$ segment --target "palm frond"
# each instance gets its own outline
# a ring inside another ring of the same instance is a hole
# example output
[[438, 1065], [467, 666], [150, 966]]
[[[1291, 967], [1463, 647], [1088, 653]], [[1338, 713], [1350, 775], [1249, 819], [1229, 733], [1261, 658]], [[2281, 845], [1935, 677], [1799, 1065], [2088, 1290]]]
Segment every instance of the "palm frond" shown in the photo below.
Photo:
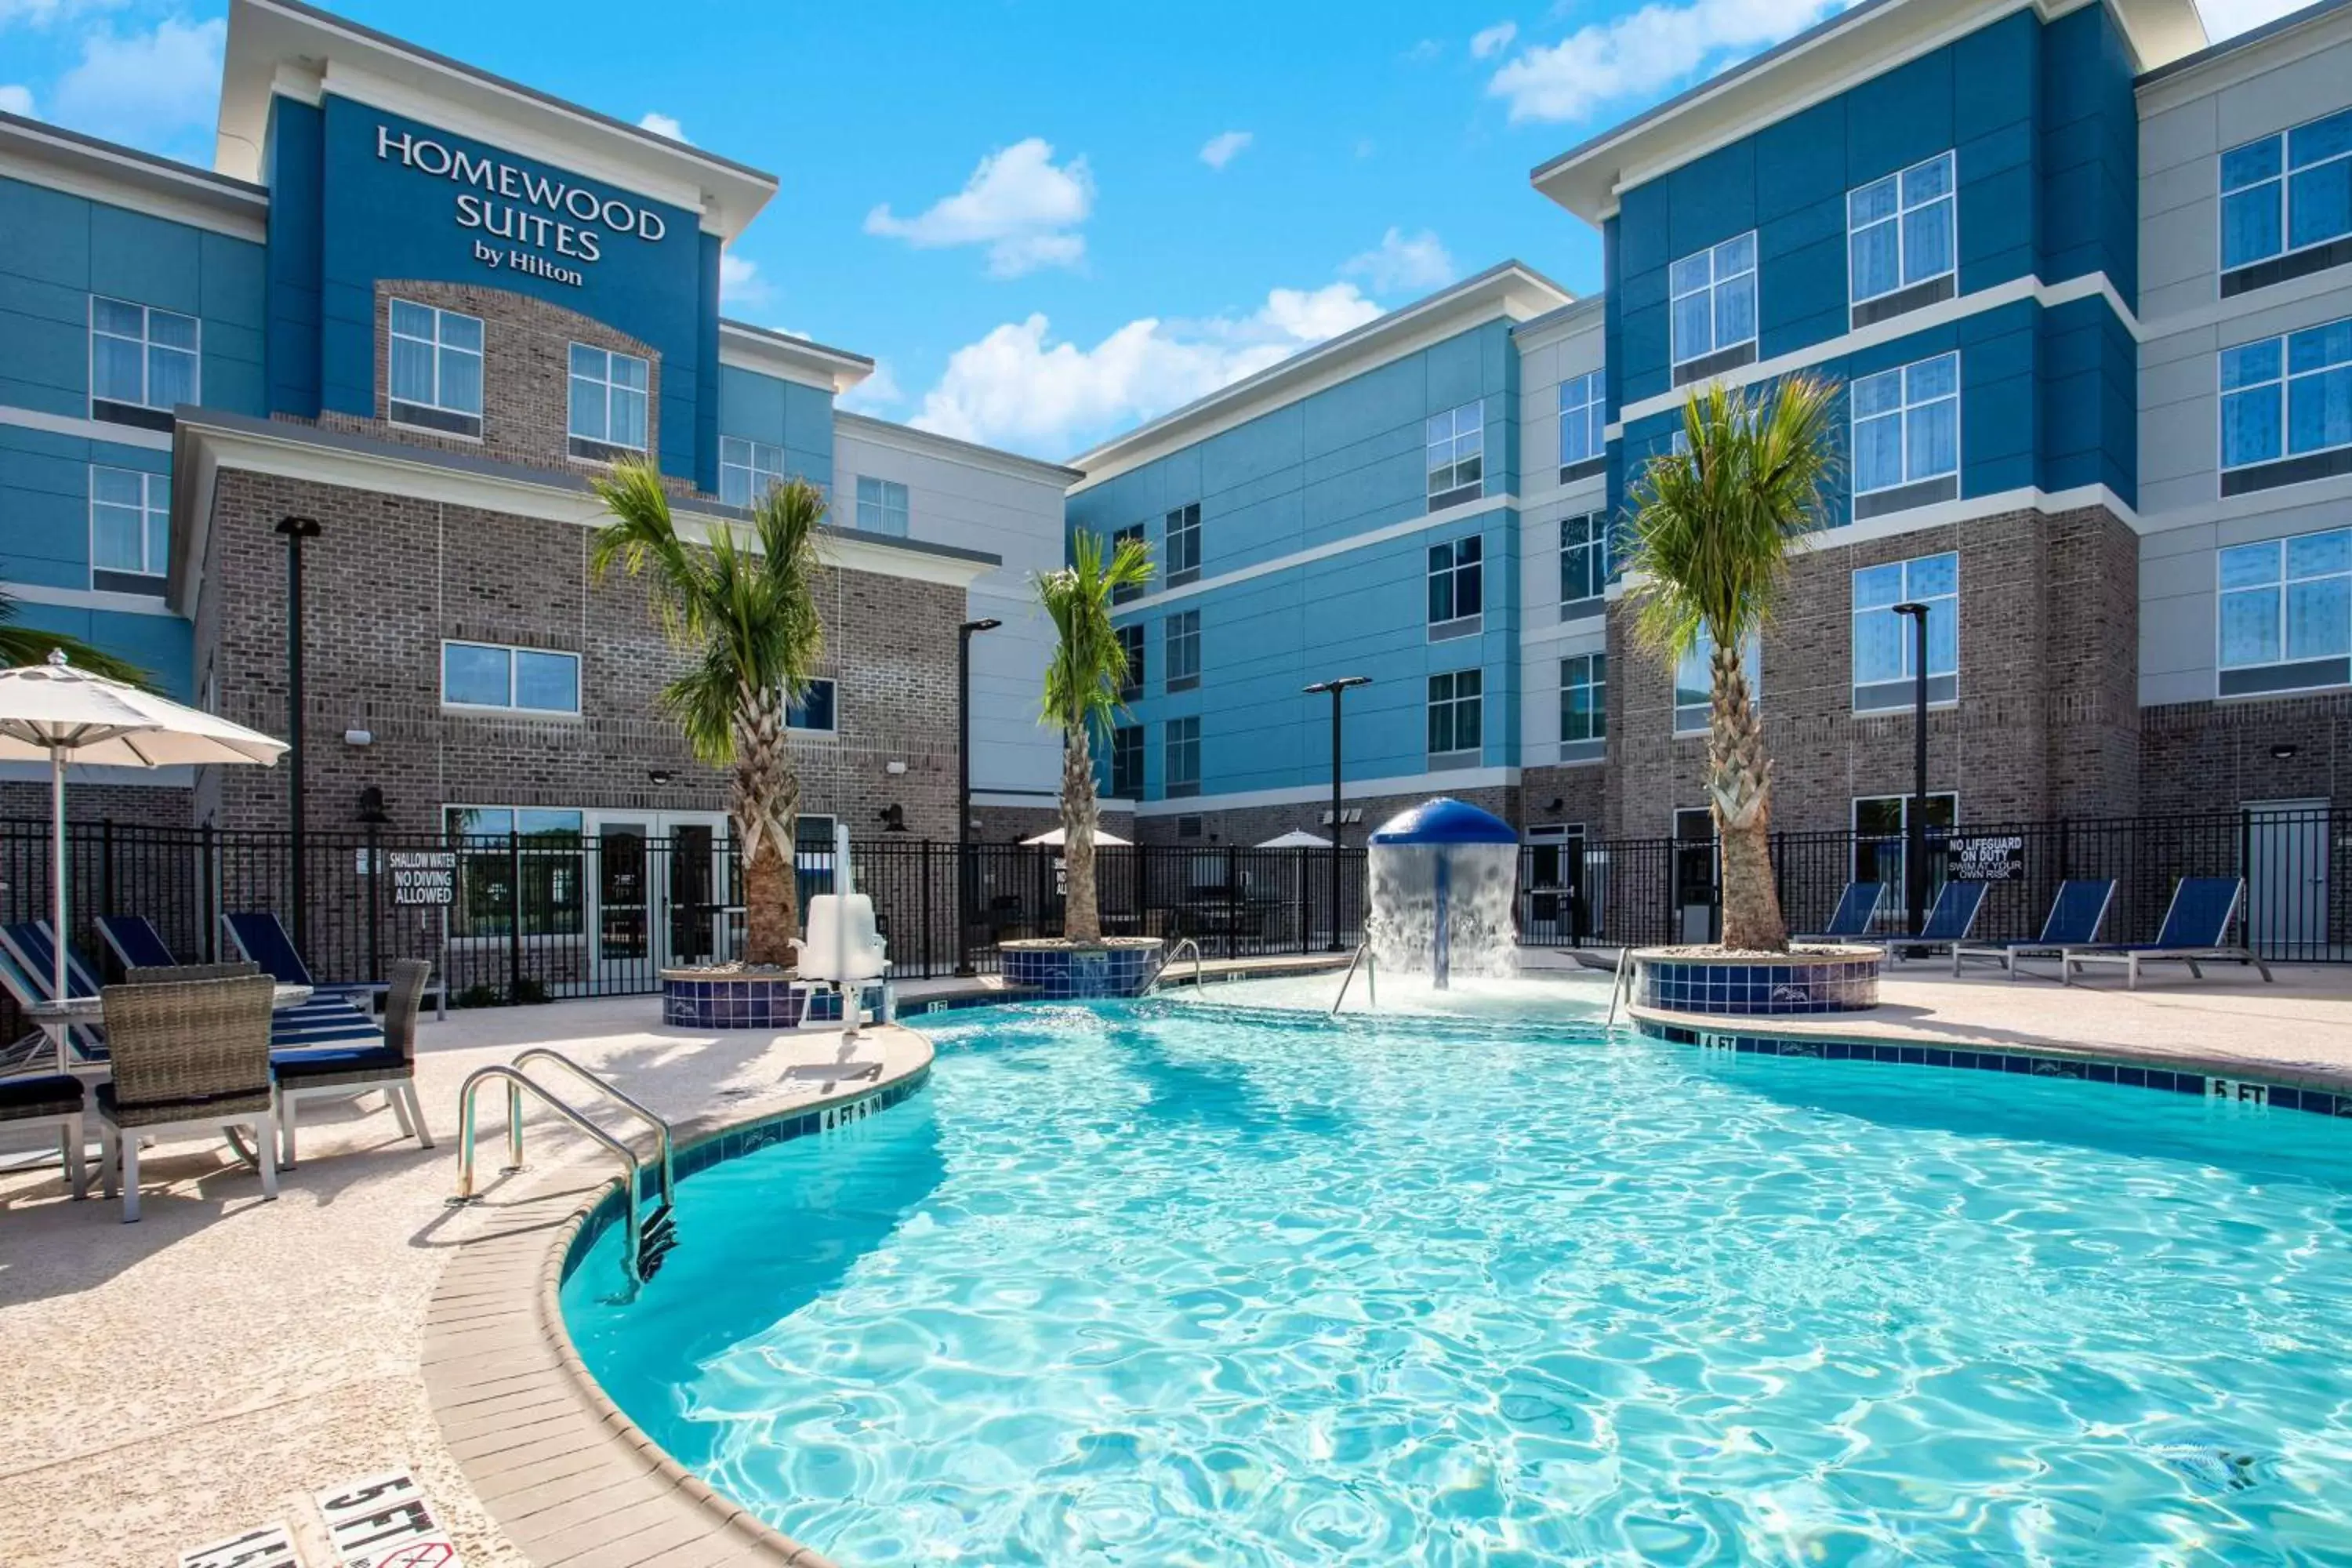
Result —
[[1119, 591], [1147, 585], [1153, 568], [1149, 549], [1139, 539], [1125, 539], [1107, 557], [1101, 535], [1081, 530], [1072, 535], [1068, 566], [1036, 577], [1038, 596], [1056, 631], [1056, 645], [1048, 663], [1043, 689], [1042, 721], [1066, 731], [1084, 731], [1107, 721], [1121, 709], [1118, 694], [1127, 674], [1127, 656], [1112, 621], [1112, 607]]

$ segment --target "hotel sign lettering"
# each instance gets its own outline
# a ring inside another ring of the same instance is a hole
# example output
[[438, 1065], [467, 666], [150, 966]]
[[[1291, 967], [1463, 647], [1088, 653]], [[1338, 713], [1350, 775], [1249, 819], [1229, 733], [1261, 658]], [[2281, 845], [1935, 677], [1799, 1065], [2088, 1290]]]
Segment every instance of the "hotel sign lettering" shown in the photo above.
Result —
[[657, 245], [667, 237], [667, 220], [647, 208], [593, 188], [378, 123], [376, 130], [376, 157], [457, 185], [453, 213], [457, 227], [477, 232], [472, 255], [485, 268], [518, 272], [577, 288], [585, 284], [584, 266], [601, 261], [614, 235]]

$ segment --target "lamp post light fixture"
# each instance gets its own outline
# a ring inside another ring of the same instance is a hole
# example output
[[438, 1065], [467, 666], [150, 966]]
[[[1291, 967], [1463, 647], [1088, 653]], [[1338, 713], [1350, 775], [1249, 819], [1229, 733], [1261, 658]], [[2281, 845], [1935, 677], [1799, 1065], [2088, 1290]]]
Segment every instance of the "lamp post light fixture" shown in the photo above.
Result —
[[1916, 937], [1922, 932], [1927, 912], [1926, 819], [1927, 805], [1927, 731], [1929, 700], [1928, 651], [1928, 607], [1925, 603], [1905, 602], [1892, 607], [1894, 613], [1913, 620], [1915, 675], [1914, 710], [1914, 786], [1905, 822], [1905, 889], [1909, 931]]
[[1305, 695], [1329, 694], [1331, 701], [1331, 838], [1329, 866], [1331, 933], [1328, 951], [1336, 953], [1343, 950], [1341, 934], [1342, 790], [1342, 700], [1345, 689], [1369, 684], [1371, 678], [1357, 675], [1315, 682], [1303, 689]]
[[986, 617], [961, 622], [958, 629], [958, 694], [959, 780], [957, 828], [955, 975], [968, 978], [976, 973], [970, 960], [968, 943], [972, 898], [971, 852], [971, 637], [1000, 627], [1001, 619]]
[[299, 952], [310, 952], [309, 943], [305, 817], [304, 661], [303, 541], [318, 538], [322, 530], [315, 518], [288, 515], [273, 530], [287, 541], [287, 660], [289, 743], [289, 822], [292, 865], [290, 898], [294, 943]]

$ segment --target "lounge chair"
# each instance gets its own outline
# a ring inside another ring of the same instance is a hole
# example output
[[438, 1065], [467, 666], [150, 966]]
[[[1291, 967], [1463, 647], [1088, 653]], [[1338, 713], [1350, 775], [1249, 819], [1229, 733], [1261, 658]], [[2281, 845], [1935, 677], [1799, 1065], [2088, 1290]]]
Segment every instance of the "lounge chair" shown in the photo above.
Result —
[[414, 1137], [425, 1150], [435, 1146], [414, 1087], [415, 1039], [418, 1016], [431, 967], [425, 960], [403, 960], [394, 963], [386, 1000], [383, 1035], [373, 1047], [272, 1052], [271, 1064], [276, 1082], [281, 1163], [288, 1169], [295, 1165], [298, 1102], [309, 1098], [347, 1098], [382, 1089], [406, 1136]]
[[178, 962], [151, 921], [142, 916], [100, 916], [95, 922], [100, 934], [126, 972], [137, 969], [175, 966]]
[[[44, 920], [0, 925], [0, 983], [23, 1008], [54, 1000], [55, 949], [49, 923]], [[93, 1024], [65, 1025], [69, 1058], [93, 1067], [107, 1061], [108, 1050], [103, 1028]], [[58, 1026], [52, 1023], [0, 1052], [0, 1065], [37, 1067], [45, 1050], [54, 1060], [54, 1037], [47, 1031]], [[96, 998], [100, 994], [98, 982], [71, 949], [68, 952], [68, 997]]]
[[1874, 942], [1885, 947], [1890, 959], [1899, 962], [1907, 957], [1925, 956], [1924, 950], [1956, 946], [1968, 939], [1982, 906], [1990, 884], [1949, 879], [1940, 889], [1918, 934], [1897, 933], [1874, 939]]
[[84, 1084], [70, 1073], [37, 1073], [27, 1076], [0, 1079], [0, 1129], [15, 1130], [48, 1125], [57, 1128], [63, 1166], [72, 1197], [79, 1200], [87, 1194], [87, 1174], [84, 1157]]
[[278, 983], [310, 987], [315, 997], [330, 997], [348, 1003], [352, 1007], [372, 1011], [373, 998], [387, 989], [382, 984], [323, 984], [316, 981], [276, 913], [267, 910], [223, 913], [222, 925], [240, 957], [254, 962]]
[[[270, 1033], [273, 1054], [324, 1047], [345, 1048], [383, 1044], [383, 1034], [371, 1017], [335, 997], [314, 997], [298, 1005], [273, 1009]], [[262, 973], [259, 965], [247, 961], [219, 963], [134, 968], [126, 972], [125, 984], [168, 984], [254, 976]]]
[[1850, 882], [1844, 889], [1825, 931], [1792, 936], [1790, 941], [1850, 942], [1866, 940], [1886, 890], [1884, 884], [1874, 880]]
[[2186, 963], [2193, 978], [2201, 980], [2203, 962], [2232, 962], [2253, 966], [2266, 984], [2273, 980], [2270, 968], [2246, 946], [2227, 943], [2226, 938], [2245, 890], [2245, 880], [2237, 877], [2181, 878], [2154, 943], [2145, 944], [2081, 944], [2065, 946], [2060, 952], [2062, 979], [2070, 985], [2084, 964], [2114, 963], [2125, 966], [2127, 988], [2136, 990], [2142, 966], [2149, 962]]
[[2095, 944], [2116, 886], [2113, 879], [2069, 879], [2062, 883], [2038, 937], [1958, 943], [1952, 948], [1953, 973], [1958, 976], [1965, 963], [1987, 962], [1999, 964], [2011, 981], [2017, 976], [2019, 961], [2028, 956], [2058, 957], [2064, 947]]
[[267, 1157], [276, 1135], [269, 1043], [274, 983], [261, 975], [225, 979], [112, 986], [103, 993], [114, 1077], [96, 1090], [105, 1195], [121, 1191], [125, 1223], [139, 1219], [139, 1146], [142, 1137], [180, 1131], [252, 1128], [264, 1197], [277, 1197], [276, 1160]]

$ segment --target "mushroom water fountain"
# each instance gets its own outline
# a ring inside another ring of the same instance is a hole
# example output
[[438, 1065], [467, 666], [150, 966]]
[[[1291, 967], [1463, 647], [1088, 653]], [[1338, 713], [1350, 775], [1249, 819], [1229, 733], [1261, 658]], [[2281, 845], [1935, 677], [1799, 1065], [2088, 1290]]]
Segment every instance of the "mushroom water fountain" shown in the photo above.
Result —
[[1515, 903], [1518, 854], [1517, 834], [1502, 819], [1456, 798], [1440, 797], [1402, 812], [1376, 829], [1369, 837], [1370, 908], [1369, 935], [1372, 956], [1381, 968], [1393, 973], [1428, 973], [1435, 989], [1447, 990], [1454, 975], [1510, 975], [1516, 969]]

